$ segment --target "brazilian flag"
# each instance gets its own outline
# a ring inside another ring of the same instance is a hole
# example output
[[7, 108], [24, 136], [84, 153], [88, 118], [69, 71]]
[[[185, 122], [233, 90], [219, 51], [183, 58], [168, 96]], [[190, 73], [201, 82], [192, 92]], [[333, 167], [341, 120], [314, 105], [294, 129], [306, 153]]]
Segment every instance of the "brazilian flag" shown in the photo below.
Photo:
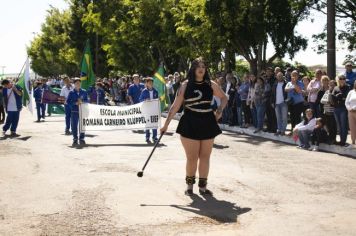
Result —
[[89, 87], [95, 84], [95, 77], [92, 66], [93, 62], [90, 49], [90, 45], [89, 38], [86, 42], [85, 48], [84, 50], [82, 59], [81, 64], [81, 74], [80, 72], [81, 86], [82, 88], [87, 90]]
[[162, 64], [161, 64], [156, 72], [153, 77], [154, 81], [154, 87], [158, 92], [161, 107], [161, 111], [163, 111], [168, 107], [169, 101], [169, 100], [166, 89], [166, 83], [164, 77], [164, 68]]

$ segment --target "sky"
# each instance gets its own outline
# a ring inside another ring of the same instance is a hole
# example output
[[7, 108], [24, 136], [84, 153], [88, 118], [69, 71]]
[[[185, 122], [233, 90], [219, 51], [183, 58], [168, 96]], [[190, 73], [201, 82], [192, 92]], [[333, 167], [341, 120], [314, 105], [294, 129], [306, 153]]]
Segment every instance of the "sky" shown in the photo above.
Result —
[[[61, 9], [67, 8], [68, 4], [63, 0], [0, 0], [0, 5], [1, 9], [0, 16], [0, 75], [3, 69], [5, 74], [10, 73], [18, 73], [26, 59], [26, 48], [30, 43], [36, 32], [40, 32], [41, 25], [44, 21], [47, 14], [47, 10], [52, 6]], [[313, 51], [314, 44], [311, 38], [312, 34], [322, 32], [326, 21], [326, 16], [319, 13], [314, 13], [313, 16], [315, 20], [312, 24], [310, 21], [299, 22], [296, 29], [298, 33], [308, 38], [309, 40], [308, 48], [304, 51], [298, 52], [293, 60], [304, 64], [308, 66], [319, 64], [327, 65], [326, 54], [320, 55]], [[348, 51], [342, 50], [343, 45], [337, 42], [337, 48], [336, 61], [338, 66], [341, 66]], [[267, 55], [273, 55], [273, 48], [269, 47], [267, 51]], [[338, 23], [337, 26], [342, 28], [342, 23]], [[285, 58], [286, 61], [290, 61], [289, 58]]]

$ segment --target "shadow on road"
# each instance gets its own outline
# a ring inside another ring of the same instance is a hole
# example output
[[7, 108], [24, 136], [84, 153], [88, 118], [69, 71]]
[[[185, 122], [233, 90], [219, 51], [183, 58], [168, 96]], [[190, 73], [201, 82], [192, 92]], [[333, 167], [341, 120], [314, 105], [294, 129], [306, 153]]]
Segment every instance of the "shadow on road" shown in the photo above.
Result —
[[213, 148], [218, 149], [225, 149], [230, 147], [228, 146], [217, 144], [213, 144]]
[[214, 196], [208, 196], [203, 198], [195, 194], [189, 197], [193, 200], [189, 205], [185, 206], [181, 205], [154, 205], [140, 204], [144, 207], [149, 206], [168, 206], [194, 213], [198, 215], [204, 216], [216, 221], [219, 223], [237, 223], [237, 217], [242, 214], [249, 212], [252, 208], [241, 208], [234, 203], [228, 201], [216, 199]]
[[[145, 134], [145, 131], [143, 130], [132, 130], [133, 133], [138, 134]], [[167, 132], [163, 135], [169, 136], [173, 136], [174, 134], [174, 132]]]
[[0, 137], [0, 140], [13, 139], [24, 141], [26, 141], [32, 137], [33, 136], [28, 136], [20, 137], [20, 135], [16, 135], [14, 136], [10, 135], [6, 135], [2, 137]]
[[[148, 144], [90, 144], [74, 146], [67, 146], [71, 148], [82, 149], [88, 147], [119, 147], [123, 146], [128, 147], [152, 147], [155, 145], [152, 143]], [[161, 143], [157, 145], [157, 148], [162, 147], [168, 146], [162, 143]]]

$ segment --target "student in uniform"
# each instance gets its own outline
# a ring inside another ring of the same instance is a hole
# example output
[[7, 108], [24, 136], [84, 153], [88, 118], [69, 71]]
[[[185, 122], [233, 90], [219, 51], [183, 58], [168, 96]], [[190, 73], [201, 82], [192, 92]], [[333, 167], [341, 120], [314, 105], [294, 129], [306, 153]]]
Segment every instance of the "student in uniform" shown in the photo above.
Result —
[[39, 81], [38, 80], [36, 90], [35, 88], [33, 95], [36, 103], [37, 117], [37, 121], [35, 122], [40, 122], [42, 117], [43, 121], [44, 121], [45, 117], [45, 106], [46, 106], [43, 102], [42, 104], [43, 86], [41, 81]]
[[[50, 90], [50, 81], [46, 80], [48, 79], [43, 78], [41, 81], [42, 81], [42, 86], [43, 90]], [[51, 112], [52, 106], [51, 104], [46, 104], [45, 102], [45, 113], [47, 109], [47, 116], [51, 116]]]
[[70, 92], [74, 89], [74, 87], [68, 77], [65, 77], [63, 80], [64, 85], [61, 90], [60, 97], [61, 95], [61, 100], [63, 101], [65, 109], [65, 135], [69, 135], [71, 134], [70, 129], [71, 109], [67, 102], [66, 102]]
[[[148, 76], [145, 80], [145, 84], [146, 88], [144, 89], [143, 90], [140, 96], [139, 101], [142, 102], [147, 100], [158, 99], [158, 91], [154, 88], [153, 87], [153, 78], [149, 77]], [[154, 143], [157, 142], [157, 129], [152, 129], [152, 134], [153, 132], [152, 139]], [[146, 142], [149, 143], [150, 143], [150, 130], [148, 129], [147, 128], [145, 132], [146, 134]]]
[[4, 102], [6, 113], [7, 111], [7, 116], [5, 124], [3, 127], [3, 134], [4, 136], [9, 128], [11, 132], [11, 136], [16, 136], [16, 130], [18, 125], [20, 112], [22, 108], [22, 95], [23, 95], [21, 87], [10, 82], [10, 81], [6, 79], [1, 82], [1, 84], [4, 88], [3, 89]]
[[[74, 90], [70, 91], [67, 99], [66, 102], [69, 106], [71, 110], [71, 122], [73, 138], [73, 142], [72, 146], [77, 146], [78, 144], [78, 136], [79, 114], [79, 108], [80, 104], [84, 103], [88, 103], [88, 99], [86, 90], [81, 89], [81, 80], [79, 79], [75, 79], [74, 82]], [[80, 134], [79, 135], [79, 144], [81, 145], [85, 145], [85, 133], [80, 131], [79, 129]]]
[[135, 104], [139, 103], [139, 99], [142, 91], [144, 89], [144, 85], [141, 83], [140, 82], [139, 76], [138, 74], [134, 74], [133, 77], [133, 83], [128, 89], [128, 94], [130, 102], [130, 104]]

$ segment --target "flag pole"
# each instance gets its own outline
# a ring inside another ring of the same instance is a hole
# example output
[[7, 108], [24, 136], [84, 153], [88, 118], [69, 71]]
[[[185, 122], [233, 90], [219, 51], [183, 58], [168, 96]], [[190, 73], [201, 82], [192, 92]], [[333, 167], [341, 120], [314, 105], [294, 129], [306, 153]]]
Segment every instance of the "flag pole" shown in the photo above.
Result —
[[23, 65], [20, 71], [20, 72], [17, 77], [15, 81], [13, 82], [17, 82], [21, 74], [21, 73], [23, 70], [26, 64], [27, 60], [29, 57], [28, 55], [27, 57], [24, 64]]

